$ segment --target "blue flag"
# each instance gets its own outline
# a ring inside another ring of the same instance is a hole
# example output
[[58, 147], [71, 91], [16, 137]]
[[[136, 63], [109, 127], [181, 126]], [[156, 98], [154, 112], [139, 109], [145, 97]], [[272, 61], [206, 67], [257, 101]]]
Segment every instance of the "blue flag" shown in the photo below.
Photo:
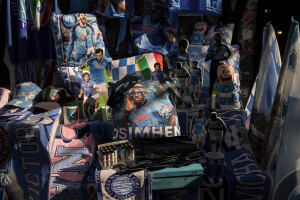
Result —
[[284, 65], [287, 65], [286, 80], [283, 95], [282, 126], [282, 131], [280, 135], [282, 135], [278, 156], [274, 186], [272, 194], [272, 199], [276, 200], [299, 199], [300, 197], [299, 188], [300, 182], [299, 184], [300, 176], [299, 178], [300, 161], [299, 163], [300, 154], [298, 150], [300, 138], [299, 131], [300, 128], [299, 117], [300, 101], [299, 85], [300, 83], [300, 55], [299, 25], [297, 21], [292, 20], [284, 56]]
[[263, 39], [263, 46], [260, 64], [259, 71], [257, 77], [256, 89], [255, 93], [254, 100], [251, 117], [250, 126], [249, 138], [255, 155], [258, 160], [260, 160], [265, 138], [267, 137], [267, 127], [274, 98], [278, 80], [281, 65], [281, 61], [279, 49], [274, 29], [270, 23], [268, 23], [264, 30]]

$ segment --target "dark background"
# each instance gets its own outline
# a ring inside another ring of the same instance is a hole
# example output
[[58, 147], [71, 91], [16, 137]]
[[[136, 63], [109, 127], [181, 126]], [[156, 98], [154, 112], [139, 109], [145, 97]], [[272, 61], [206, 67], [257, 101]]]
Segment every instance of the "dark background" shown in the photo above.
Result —
[[[300, 14], [298, 6], [296, 6], [296, 0], [287, 0], [283, 1], [275, 0], [258, 0], [258, 6], [256, 22], [255, 43], [254, 54], [254, 58], [253, 77], [255, 78], [258, 70], [261, 52], [262, 37], [263, 33], [263, 28], [265, 27], [266, 23], [271, 22], [275, 30], [282, 30], [283, 34], [281, 35], [277, 35], [277, 38], [281, 54], [283, 57], [285, 46], [292, 15], [296, 21], [300, 21]], [[5, 30], [2, 21], [0, 21], [0, 61], [0, 87], [4, 87], [9, 88], [9, 72], [3, 60], [5, 49], [6, 42], [5, 35]], [[224, 11], [230, 6], [230, 0], [223, 0], [223, 14], [221, 17], [222, 21], [227, 22], [240, 21], [246, 4], [248, 0], [237, 0], [236, 9], [232, 12], [228, 12]], [[270, 9], [270, 13], [265, 13], [265, 9]], [[4, 9], [3, 7], [0, 9]]]

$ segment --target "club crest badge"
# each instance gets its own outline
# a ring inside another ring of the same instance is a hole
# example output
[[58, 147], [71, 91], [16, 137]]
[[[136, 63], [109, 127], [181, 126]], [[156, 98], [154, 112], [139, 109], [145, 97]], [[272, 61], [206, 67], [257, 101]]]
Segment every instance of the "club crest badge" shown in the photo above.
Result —
[[67, 107], [66, 110], [67, 118], [70, 123], [76, 122], [78, 119], [78, 107]]
[[123, 173], [115, 173], [108, 178], [105, 183], [105, 189], [108, 194], [116, 199], [127, 199], [132, 197], [136, 195], [141, 188], [141, 183], [139, 179], [133, 174]]
[[55, 100], [59, 99], [59, 90], [52, 89], [50, 93], [50, 98], [51, 100]]

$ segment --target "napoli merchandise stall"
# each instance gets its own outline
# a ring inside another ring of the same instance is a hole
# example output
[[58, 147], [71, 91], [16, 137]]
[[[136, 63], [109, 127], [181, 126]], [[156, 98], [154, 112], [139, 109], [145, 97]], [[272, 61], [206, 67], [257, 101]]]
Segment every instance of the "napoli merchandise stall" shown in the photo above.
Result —
[[237, 9], [236, 1], [214, 0], [93, 0], [85, 1], [39, 0], [35, 1], [13, 0], [2, 0], [1, 5], [1, 16], [5, 28], [6, 46], [4, 61], [10, 72], [10, 88], [0, 88], [0, 191], [1, 199], [104, 199], [166, 200], [171, 199], [193, 200], [276, 199], [298, 199], [297, 168], [292, 162], [300, 157], [291, 149], [297, 145], [297, 123], [293, 119], [298, 100], [296, 90], [298, 76], [293, 75], [298, 72], [299, 28], [298, 23], [292, 19], [289, 37], [282, 62], [275, 33], [271, 23], [266, 24], [263, 35], [262, 53], [258, 73], [252, 89], [246, 86], [251, 79], [249, 65], [253, 55], [257, 1], [249, 0], [242, 6], [245, 14], [233, 20], [226, 17]]

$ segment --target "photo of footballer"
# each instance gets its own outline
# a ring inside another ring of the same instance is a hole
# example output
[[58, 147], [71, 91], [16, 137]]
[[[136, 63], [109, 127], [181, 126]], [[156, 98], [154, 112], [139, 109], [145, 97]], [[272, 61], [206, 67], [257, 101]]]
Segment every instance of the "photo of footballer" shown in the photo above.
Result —
[[182, 105], [182, 101], [181, 99], [185, 93], [186, 88], [187, 84], [187, 81], [190, 76], [190, 75], [186, 68], [182, 66], [182, 64], [181, 62], [177, 62], [176, 68], [173, 72], [172, 77], [173, 78], [176, 80], [176, 84], [177, 88], [180, 92], [180, 94], [181, 98], [176, 97], [175, 101], [176, 103], [176, 107], [180, 107], [178, 106]]
[[201, 68], [198, 67], [199, 62], [196, 60], [195, 60], [191, 63], [193, 63], [192, 68], [189, 69], [190, 74], [189, 81], [189, 89], [193, 103], [197, 105], [198, 103], [200, 89], [201, 89], [203, 81], [202, 75], [202, 71]]
[[177, 43], [176, 34], [177, 36], [177, 31], [169, 22], [168, 18], [165, 17], [164, 14], [167, 10], [167, 4], [163, 1], [159, 0], [155, 0], [151, 2], [149, 7], [152, 9], [139, 16], [135, 16], [130, 19], [131, 27], [131, 35], [134, 40], [135, 45], [133, 46], [137, 47], [139, 53], [155, 52], [159, 53], [163, 53], [163, 49], [166, 43], [171, 43], [167, 46], [173, 46]]
[[134, 128], [135, 133], [139, 132], [144, 133], [152, 134], [152, 137], [155, 137], [156, 133], [160, 137], [169, 133], [170, 135], [166, 136], [173, 136], [180, 135], [179, 130], [179, 126], [176, 112], [175, 108], [172, 104], [168, 97], [166, 90], [167, 90], [159, 81], [153, 83], [149, 83], [153, 85], [155, 92], [153, 92], [146, 94], [146, 92], [142, 85], [138, 83], [134, 87], [130, 89], [125, 102], [125, 112], [122, 121], [122, 126], [128, 128]]
[[[105, 72], [103, 71], [106, 71], [109, 77], [113, 77], [112, 76], [108, 68], [108, 62], [104, 59], [103, 50], [104, 49], [98, 48], [100, 49], [96, 49], [95, 52], [96, 58], [88, 59], [86, 63], [85, 61], [81, 67], [82, 68], [88, 66], [89, 66], [90, 72], [90, 76], [92, 81], [96, 84], [99, 89], [99, 91], [103, 96], [105, 103], [105, 105], [108, 99], [108, 92], [105, 75], [104, 74]], [[96, 101], [96, 110], [99, 106], [99, 93], [98, 93], [94, 95], [94, 97]]]
[[205, 130], [206, 118], [204, 115], [204, 111], [201, 107], [198, 111], [198, 115], [193, 117], [190, 129], [192, 136], [192, 142], [196, 144], [198, 149], [199, 149], [203, 146], [203, 142], [205, 138], [206, 134], [205, 135]]
[[152, 73], [152, 80], [160, 81], [168, 79], [167, 78], [167, 76], [165, 72], [161, 71], [161, 64], [157, 62], [157, 63], [154, 64], [154, 69], [155, 69]]
[[[79, 13], [77, 16], [79, 22], [73, 25], [71, 31], [70, 43], [68, 47], [67, 54], [63, 64], [65, 66], [79, 66], [86, 60], [87, 56], [87, 50], [88, 52], [87, 46], [94, 45], [95, 44], [94, 29], [91, 25], [87, 23], [87, 18], [85, 13]], [[88, 42], [88, 45], [87, 44], [86, 37], [88, 33], [91, 37], [91, 41]]]

